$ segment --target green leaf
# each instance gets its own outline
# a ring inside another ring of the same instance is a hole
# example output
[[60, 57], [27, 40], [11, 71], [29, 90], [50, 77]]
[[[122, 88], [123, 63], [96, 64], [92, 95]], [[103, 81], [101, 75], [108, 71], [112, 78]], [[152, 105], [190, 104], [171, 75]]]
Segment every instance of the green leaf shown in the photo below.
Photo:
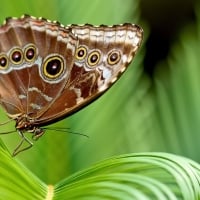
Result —
[[0, 200], [6, 200], [4, 199], [15, 200], [25, 200], [29, 199], [31, 200], [35, 199], [40, 200], [45, 199], [45, 195], [47, 190], [47, 186], [42, 182], [25, 167], [17, 161], [11, 157], [7, 150], [1, 140], [0, 143]]
[[200, 195], [199, 176], [199, 165], [190, 160], [178, 156], [162, 153], [142, 153], [138, 154], [131, 154], [114, 157], [95, 165], [88, 169], [81, 172], [77, 173], [61, 182], [55, 186], [55, 199], [66, 199], [64, 198], [73, 199], [121, 199], [125, 200], [130, 199], [168, 199], [172, 200], [179, 199], [190, 199], [192, 200], [199, 199]]
[[34, 175], [25, 167], [17, 161], [13, 159], [2, 144], [0, 142], [0, 200], [8, 199], [11, 200], [17, 199], [24, 200], [28, 199], [32, 200], [37, 199], [45, 200], [82, 199], [119, 199], [123, 200], [136, 199], [149, 199], [176, 200], [180, 199], [189, 200], [187, 199], [196, 200], [200, 198], [200, 187], [199, 183], [200, 177], [200, 165], [188, 159], [182, 157], [164, 153], [147, 153], [129, 154], [113, 157], [97, 164], [85, 170], [79, 172], [54, 185], [47, 186]]

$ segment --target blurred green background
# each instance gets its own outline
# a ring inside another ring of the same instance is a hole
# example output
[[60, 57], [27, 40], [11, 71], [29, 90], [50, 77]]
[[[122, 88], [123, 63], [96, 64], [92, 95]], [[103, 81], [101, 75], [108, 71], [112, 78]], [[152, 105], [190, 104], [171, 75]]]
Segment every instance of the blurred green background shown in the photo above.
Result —
[[[3, 21], [7, 16], [18, 17], [25, 13], [38, 17], [42, 17], [52, 20], [56, 20], [64, 24], [78, 24], [89, 23], [97, 25], [102, 24], [115, 24], [129, 22], [138, 24], [143, 27], [145, 36], [142, 46], [130, 67], [115, 85], [104, 95], [89, 106], [70, 117], [56, 124], [49, 125], [52, 127], [63, 127], [70, 128], [70, 131], [86, 134], [89, 138], [83, 136], [62, 132], [48, 131], [35, 143], [33, 148], [20, 154], [16, 158], [46, 183], [52, 184], [65, 177], [96, 162], [111, 156], [125, 153], [161, 151], [173, 153], [186, 156], [200, 162], [200, 157], [198, 152], [200, 140], [200, 105], [200, 63], [199, 59], [200, 47], [200, 28], [200, 9], [197, 2], [188, 0], [161, 1], [157, 0], [148, 1], [142, 0], [75, 0], [71, 1], [67, 0], [20, 0], [16, 1], [2, 0], [1, 5], [0, 20]], [[19, 142], [19, 137], [16, 133], [1, 136], [6, 145], [11, 152]], [[14, 123], [10, 123], [6, 126], [1, 126], [1, 132], [14, 129]], [[1, 122], [6, 121], [5, 113], [1, 111]]]

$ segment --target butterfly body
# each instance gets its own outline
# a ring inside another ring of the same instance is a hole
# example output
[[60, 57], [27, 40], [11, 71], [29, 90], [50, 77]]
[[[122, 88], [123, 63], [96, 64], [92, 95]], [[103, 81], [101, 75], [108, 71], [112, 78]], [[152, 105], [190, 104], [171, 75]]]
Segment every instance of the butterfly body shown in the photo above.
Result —
[[53, 22], [40, 18], [39, 19], [28, 16], [24, 16], [20, 18], [11, 18], [7, 19], [5, 24], [0, 27], [0, 103], [10, 118], [16, 120], [16, 128], [25, 141], [24, 132], [31, 132], [35, 138], [40, 137], [44, 132], [41, 127], [52, 123], [68, 116], [77, 111], [95, 99], [108, 89], [119, 77], [131, 61], [141, 43], [142, 37], [142, 29], [136, 25], [130, 24], [107, 26], [102, 25], [97, 27], [87, 24], [82, 26], [76, 25], [71, 25], [64, 27], [57, 22]]

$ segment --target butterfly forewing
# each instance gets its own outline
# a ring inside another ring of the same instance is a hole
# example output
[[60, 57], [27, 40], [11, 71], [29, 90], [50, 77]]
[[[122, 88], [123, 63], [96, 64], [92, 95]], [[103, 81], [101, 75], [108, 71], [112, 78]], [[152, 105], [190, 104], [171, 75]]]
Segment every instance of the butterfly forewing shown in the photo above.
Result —
[[[73, 63], [73, 57], [76, 47], [77, 39], [69, 30], [42, 19], [37, 19], [26, 16], [27, 17], [16, 19], [10, 18], [0, 29], [0, 61], [6, 58], [7, 66], [0, 66], [0, 98], [1, 103], [10, 117], [19, 116], [24, 114], [32, 118], [36, 121], [40, 116], [40, 115], [48, 110], [61, 93], [67, 82]], [[55, 78], [47, 75], [44, 69], [44, 65], [48, 67], [48, 62], [55, 62], [54, 58], [63, 63], [63, 71], [61, 75]], [[20, 61], [15, 62], [11, 56], [17, 52], [20, 53], [21, 59]], [[34, 56], [30, 53], [33, 49]]]
[[72, 33], [78, 37], [78, 44], [74, 58], [73, 66], [67, 83], [62, 93], [48, 111], [43, 115], [41, 120], [49, 120], [69, 115], [86, 105], [104, 92], [116, 81], [131, 61], [140, 45], [142, 40], [142, 29], [136, 25], [130, 24], [126, 24], [122, 25], [117, 25], [112, 27], [102, 26], [97, 27], [90, 25], [79, 26], [75, 25], [71, 25]]

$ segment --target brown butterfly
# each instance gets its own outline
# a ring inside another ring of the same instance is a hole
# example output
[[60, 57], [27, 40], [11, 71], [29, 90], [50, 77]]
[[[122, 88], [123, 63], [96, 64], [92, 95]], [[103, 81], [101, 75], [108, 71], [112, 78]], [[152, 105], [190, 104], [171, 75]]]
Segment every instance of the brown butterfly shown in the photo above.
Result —
[[[139, 26], [127, 23], [122, 25], [107, 26], [103, 25], [97, 26], [93, 26], [88, 24], [82, 25], [70, 25], [65, 27], [57, 22], [52, 22], [42, 18], [36, 18], [26, 15], [19, 18], [8, 18], [4, 24], [0, 27], [0, 103], [6, 112], [9, 118], [16, 121], [16, 129], [22, 139], [20, 143], [14, 151], [13, 155], [31, 147], [33, 143], [23, 134], [28, 133], [33, 134], [33, 139], [36, 139], [43, 135], [44, 131], [43, 126], [48, 125], [64, 118], [77, 111], [95, 99], [107, 90], [116, 81], [132, 60], [142, 41], [143, 31]], [[28, 143], [28, 147], [19, 149], [24, 141]]]

